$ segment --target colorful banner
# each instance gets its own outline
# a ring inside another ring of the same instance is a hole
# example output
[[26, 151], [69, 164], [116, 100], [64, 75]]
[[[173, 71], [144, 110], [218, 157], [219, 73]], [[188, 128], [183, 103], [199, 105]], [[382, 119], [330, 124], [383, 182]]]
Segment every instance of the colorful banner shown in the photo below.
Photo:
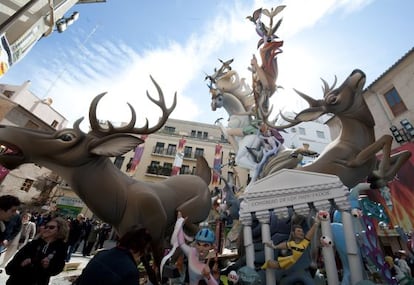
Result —
[[132, 162], [131, 160], [131, 165], [127, 166], [128, 170], [127, 172], [135, 172], [136, 170], [136, 168], [140, 161], [142, 157], [144, 151], [145, 143], [146, 138], [147, 140], [148, 135], [141, 135], [141, 137], [140, 137], [144, 142], [139, 145], [136, 147], [134, 156]]
[[390, 227], [398, 226], [404, 229], [405, 233], [411, 231], [414, 227], [414, 207], [412, 207], [412, 201], [414, 201], [414, 181], [413, 177], [414, 171], [414, 142], [409, 142], [393, 150], [394, 153], [404, 150], [410, 151], [412, 155], [408, 161], [401, 167], [394, 180], [388, 184], [391, 195], [392, 207], [387, 207], [386, 201], [381, 194], [380, 190], [366, 191], [366, 193], [371, 200], [382, 204], [391, 220]]
[[10, 47], [6, 37], [4, 33], [3, 35], [0, 35], [0, 77], [1, 77], [7, 72], [10, 67], [12, 63], [12, 56]]
[[222, 149], [222, 145], [218, 144], [215, 147], [215, 153], [213, 165], [214, 172], [213, 170], [212, 185], [213, 187], [218, 186], [221, 172], [222, 157], [221, 155]]
[[6, 168], [1, 165], [0, 166], [0, 182], [7, 176], [10, 171], [8, 171], [10, 170]]
[[186, 141], [183, 136], [179, 141], [178, 147], [176, 153], [171, 174], [171, 176], [174, 176], [179, 174], [182, 165], [184, 154], [184, 146], [186, 142]]

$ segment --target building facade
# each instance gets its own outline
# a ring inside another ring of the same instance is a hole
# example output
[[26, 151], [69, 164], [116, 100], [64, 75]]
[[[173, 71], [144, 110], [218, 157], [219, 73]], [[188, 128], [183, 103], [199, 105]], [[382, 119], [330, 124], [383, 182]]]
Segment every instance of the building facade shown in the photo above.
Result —
[[364, 91], [363, 96], [368, 106], [375, 118], [375, 134], [377, 140], [384, 135], [392, 135], [394, 139], [392, 146], [392, 153], [396, 153], [400, 151], [409, 151], [413, 154], [407, 163], [401, 168], [394, 180], [388, 186], [390, 190], [392, 205], [388, 207], [379, 191], [372, 191], [367, 194], [372, 200], [382, 204], [385, 208], [389, 219], [389, 223], [383, 223], [377, 229], [383, 248], [383, 252], [390, 255], [400, 249], [413, 250], [410, 243], [407, 241], [412, 239], [412, 234], [414, 227], [414, 212], [411, 202], [414, 197], [414, 181], [412, 177], [414, 170], [414, 79], [414, 48], [412, 48], [389, 68], [369, 85]]
[[[66, 118], [51, 107], [52, 99], [42, 100], [29, 91], [30, 86], [30, 82], [26, 82], [19, 86], [0, 84], [0, 124], [7, 125], [18, 126], [46, 131], [50, 131], [59, 130], [65, 128], [68, 122]], [[34, 186], [41, 181], [47, 189], [49, 194], [54, 196], [53, 186], [59, 183], [58, 177], [46, 168], [33, 164], [26, 164], [10, 172], [2, 167], [0, 173], [0, 182], [1, 180], [0, 191], [3, 194], [11, 194], [17, 196], [24, 202], [29, 203], [36, 202], [42, 195], [41, 191]], [[0, 145], [0, 153], [8, 150]]]
[[[145, 142], [132, 151], [121, 157], [116, 157], [113, 162], [124, 172], [138, 180], [156, 182], [167, 178], [172, 175], [181, 174], [195, 174], [197, 157], [201, 155], [205, 157], [211, 168], [216, 169], [221, 176], [228, 181], [232, 181], [238, 186], [244, 187], [248, 181], [247, 171], [238, 167], [234, 167], [234, 152], [229, 144], [222, 135], [220, 130], [217, 126], [209, 124], [173, 119], [168, 119], [164, 127], [157, 132], [145, 138]], [[216, 182], [213, 181], [211, 186], [220, 188], [224, 186], [224, 182], [217, 178]]]
[[78, 19], [79, 13], [75, 12], [65, 18], [65, 13], [77, 3], [88, 3], [105, 2], [105, 0], [55, 0], [51, 1], [47, 0], [2, 0], [0, 3], [0, 77], [7, 72], [10, 67], [27, 55], [30, 50], [40, 38], [49, 36], [54, 31], [62, 32], [70, 25]]

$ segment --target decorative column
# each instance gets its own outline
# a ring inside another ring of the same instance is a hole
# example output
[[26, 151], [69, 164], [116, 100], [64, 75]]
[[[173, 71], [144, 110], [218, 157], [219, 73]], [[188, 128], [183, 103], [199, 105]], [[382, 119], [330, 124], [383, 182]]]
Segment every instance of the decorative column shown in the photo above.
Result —
[[251, 213], [241, 213], [240, 216], [240, 220], [243, 226], [243, 231], [244, 243], [246, 255], [246, 265], [254, 269], [254, 247], [253, 242], [252, 227], [251, 229], [252, 223], [252, 218]]
[[[260, 211], [256, 212], [256, 216], [261, 224], [261, 227], [262, 243], [271, 241], [270, 230], [270, 213], [267, 209], [266, 211]], [[274, 270], [270, 269], [266, 269], [266, 284], [276, 284], [275, 274]], [[264, 246], [265, 260], [266, 261], [270, 259], [274, 259], [274, 249]]]
[[348, 211], [342, 211], [342, 220], [345, 238], [345, 241], [349, 265], [349, 269], [351, 274], [351, 284], [354, 285], [358, 283], [359, 281], [363, 280], [363, 271], [362, 273], [363, 266], [359, 254], [359, 250], [356, 239], [352, 221], [352, 217]]
[[[322, 247], [322, 252], [324, 260], [325, 269], [327, 274], [327, 284], [332, 285], [338, 285], [339, 283], [337, 267], [336, 266], [334, 250], [332, 246], [328, 246], [326, 247]], [[329, 237], [332, 241], [332, 231], [330, 223], [330, 215], [326, 216], [321, 219], [321, 228], [322, 236], [324, 236]]]

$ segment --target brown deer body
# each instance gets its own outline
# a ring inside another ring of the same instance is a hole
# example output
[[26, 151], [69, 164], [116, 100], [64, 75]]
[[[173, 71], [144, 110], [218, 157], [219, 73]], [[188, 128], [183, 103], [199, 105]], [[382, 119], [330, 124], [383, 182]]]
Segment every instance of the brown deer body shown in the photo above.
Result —
[[[389, 181], [393, 179], [399, 169], [408, 159], [412, 155], [407, 150], [391, 155], [392, 135], [385, 135], [375, 141], [374, 124], [374, 119], [362, 96], [362, 92], [366, 78], [364, 72], [355, 69], [339, 88], [328, 87], [325, 81], [324, 98], [320, 100], [316, 100], [298, 91], [299, 95], [309, 103], [310, 107], [302, 111], [292, 120], [284, 118], [290, 122], [287, 126], [277, 126], [278, 128], [291, 127], [301, 122], [314, 120], [325, 114], [330, 113], [336, 116], [341, 122], [341, 132], [338, 138], [331, 142], [321, 154], [313, 163], [296, 169], [302, 170], [337, 175], [345, 185], [351, 188], [370, 177], [374, 179], [377, 186], [384, 186]], [[279, 165], [272, 160], [278, 161], [277, 155], [269, 161], [265, 166], [261, 176], [265, 176], [280, 169]], [[378, 162], [376, 155], [382, 150], [382, 159]]]
[[52, 170], [64, 178], [70, 185], [75, 192], [98, 217], [113, 226], [121, 235], [133, 225], [142, 225], [150, 231], [154, 241], [153, 247], [156, 261], [160, 263], [164, 237], [167, 230], [173, 228], [176, 220], [176, 212], [180, 211], [188, 218], [188, 222], [198, 223], [206, 219], [211, 207], [211, 199], [208, 185], [210, 181], [211, 170], [203, 157], [199, 158], [197, 162], [197, 172], [199, 176], [189, 175], [182, 175], [171, 177], [160, 183], [147, 183], [135, 180], [124, 174], [112, 163], [108, 157], [121, 155], [133, 149], [143, 141], [136, 134], [150, 134], [161, 128], [175, 107], [176, 97], [172, 107], [166, 108], [162, 92], [157, 83], [153, 81], [158, 90], [160, 98], [158, 102], [147, 94], [148, 98], [162, 109], [163, 114], [159, 121], [154, 127], [148, 128], [148, 121], [143, 128], [135, 128], [135, 111], [129, 104], [133, 117], [127, 126], [116, 128], [108, 121], [108, 128], [102, 128], [96, 117], [96, 106], [104, 94], [98, 95], [91, 104], [89, 115], [91, 127], [91, 131], [86, 134], [80, 130], [79, 125], [82, 119], [76, 122], [73, 129], [66, 129], [50, 133], [10, 126], [0, 126], [0, 144], [7, 146], [10, 150], [8, 154], [0, 155], [0, 164], [8, 168], [13, 169], [24, 163], [36, 163]]

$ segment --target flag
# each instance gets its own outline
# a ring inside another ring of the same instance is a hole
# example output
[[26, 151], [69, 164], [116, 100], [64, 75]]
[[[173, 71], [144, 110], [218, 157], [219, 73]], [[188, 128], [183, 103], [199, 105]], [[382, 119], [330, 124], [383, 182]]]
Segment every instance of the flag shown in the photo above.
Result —
[[127, 172], [134, 172], [142, 157], [144, 151], [145, 143], [146, 138], [147, 140], [148, 135], [143, 135], [140, 137], [144, 142], [138, 145], [135, 150], [135, 153], [130, 166], [128, 167], [129, 171]]
[[178, 175], [182, 165], [184, 154], [184, 146], [186, 142], [186, 141], [183, 136], [179, 141], [179, 142], [175, 157], [172, 170], [171, 175], [172, 176]]
[[0, 181], [2, 181], [8, 174], [10, 172], [9, 169], [6, 168], [1, 165], [0, 166]]
[[218, 185], [219, 183], [220, 176], [221, 172], [221, 167], [222, 158], [221, 156], [222, 146], [223, 145], [217, 144], [215, 148], [215, 153], [213, 165], [214, 172], [213, 170], [212, 186], [214, 187]]

